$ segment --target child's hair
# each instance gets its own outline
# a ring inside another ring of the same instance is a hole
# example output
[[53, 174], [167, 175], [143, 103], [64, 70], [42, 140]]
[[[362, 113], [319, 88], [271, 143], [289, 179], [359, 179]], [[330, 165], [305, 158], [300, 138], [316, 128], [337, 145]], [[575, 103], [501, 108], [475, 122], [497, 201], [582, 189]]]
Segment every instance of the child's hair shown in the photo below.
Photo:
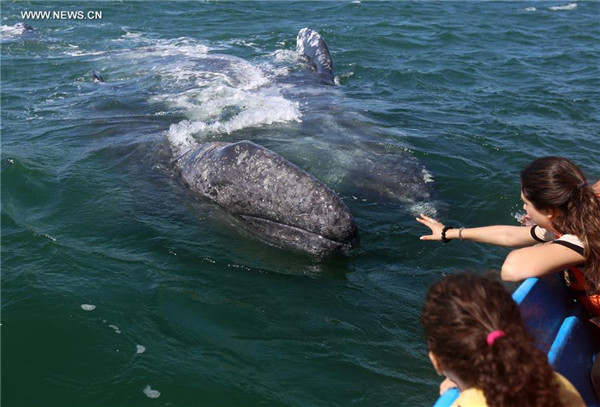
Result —
[[452, 372], [468, 386], [480, 389], [484, 394], [489, 407], [526, 406], [554, 407], [561, 406], [558, 396], [558, 383], [544, 353], [534, 346], [534, 340], [525, 327], [517, 305], [501, 283], [476, 274], [456, 274], [434, 283], [427, 294], [421, 317], [429, 349], [435, 356], [441, 369]]
[[584, 174], [572, 161], [561, 157], [544, 157], [535, 160], [521, 171], [521, 184], [523, 195], [539, 210], [558, 208], [563, 215], [553, 219], [553, 226], [559, 233], [576, 235], [584, 245], [585, 266], [583, 271], [588, 282], [590, 294], [600, 293], [600, 200], [594, 193], [592, 187], [587, 184]]

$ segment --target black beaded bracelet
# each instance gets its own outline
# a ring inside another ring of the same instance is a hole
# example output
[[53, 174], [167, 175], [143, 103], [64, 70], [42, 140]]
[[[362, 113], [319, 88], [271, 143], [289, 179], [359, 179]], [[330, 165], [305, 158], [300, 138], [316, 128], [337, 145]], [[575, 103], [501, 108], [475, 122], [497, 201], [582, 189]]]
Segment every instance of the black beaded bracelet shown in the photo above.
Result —
[[451, 241], [453, 239], [449, 239], [446, 237], [446, 233], [449, 229], [453, 229], [453, 227], [449, 226], [444, 226], [441, 232], [441, 241], [445, 244]]

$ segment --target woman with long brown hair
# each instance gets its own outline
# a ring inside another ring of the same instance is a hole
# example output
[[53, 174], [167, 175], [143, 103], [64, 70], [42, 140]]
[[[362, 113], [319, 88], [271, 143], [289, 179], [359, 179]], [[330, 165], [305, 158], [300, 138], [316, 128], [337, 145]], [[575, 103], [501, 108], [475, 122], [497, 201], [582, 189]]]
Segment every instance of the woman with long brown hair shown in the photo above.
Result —
[[[440, 240], [446, 243], [451, 240], [467, 240], [509, 247], [522, 247], [510, 252], [502, 265], [501, 276], [504, 281], [519, 281], [531, 277], [538, 277], [560, 271], [562, 280], [581, 304], [589, 311], [592, 322], [600, 327], [600, 200], [598, 196], [598, 184], [589, 186], [583, 173], [571, 160], [560, 157], [544, 157], [532, 161], [521, 173], [521, 195], [527, 215], [535, 225], [529, 227], [500, 225], [475, 228], [452, 228], [424, 215], [416, 220], [431, 229], [431, 235], [421, 236], [421, 240]], [[600, 396], [600, 354], [593, 368], [592, 378], [596, 392]]]
[[531, 227], [511, 226], [493, 226], [474, 228], [452, 228], [422, 214], [417, 220], [431, 229], [431, 235], [421, 236], [421, 240], [440, 240], [446, 242], [453, 240], [467, 240], [509, 247], [523, 247], [509, 253], [501, 269], [502, 280], [518, 281], [531, 277], [537, 277], [559, 271], [563, 271], [563, 278], [568, 287], [573, 289], [579, 300], [592, 315], [600, 317], [600, 201], [591, 186], [587, 184], [583, 172], [570, 160], [560, 157], [545, 157], [534, 160], [521, 173], [521, 198], [524, 203], [524, 209], [535, 225]]
[[[434, 284], [428, 292], [421, 316], [429, 351], [429, 356], [436, 370], [459, 388], [460, 396], [452, 406], [471, 407], [507, 407], [511, 406], [576, 407], [585, 405], [580, 395], [568, 380], [552, 370], [544, 353], [535, 347], [534, 340], [525, 327], [517, 305], [500, 282], [490, 280], [480, 275], [468, 274], [456, 274], [443, 279]], [[442, 386], [449, 387], [448, 380]]]

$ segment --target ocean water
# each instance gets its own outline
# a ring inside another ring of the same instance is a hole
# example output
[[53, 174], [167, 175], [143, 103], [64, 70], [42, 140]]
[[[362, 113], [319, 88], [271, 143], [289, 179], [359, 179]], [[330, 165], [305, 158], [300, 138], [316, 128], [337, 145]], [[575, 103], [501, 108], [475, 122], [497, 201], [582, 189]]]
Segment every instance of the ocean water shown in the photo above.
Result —
[[[518, 173], [532, 158], [545, 155], [565, 155], [580, 165], [591, 181], [600, 178], [600, 2], [540, 2], [225, 2], [1, 2], [1, 198], [2, 406], [428, 406], [436, 399], [439, 379], [429, 364], [418, 318], [426, 289], [440, 276], [462, 270], [497, 270], [508, 250], [469, 243], [440, 244], [418, 240], [427, 231], [413, 219], [422, 211], [453, 225], [515, 224], [520, 209]], [[362, 245], [352, 252], [318, 257], [266, 244], [220, 207], [190, 195], [171, 164], [175, 154], [201, 142], [246, 140], [266, 146], [316, 176], [338, 193], [356, 217]], [[302, 27], [312, 27], [326, 39], [333, 59], [337, 86], [321, 85], [295, 52], [295, 36]], [[24, 11], [79, 12], [97, 18], [25, 18]], [[21, 21], [34, 27], [32, 33], [14, 26]], [[106, 82], [93, 83], [92, 70], [100, 74]]]

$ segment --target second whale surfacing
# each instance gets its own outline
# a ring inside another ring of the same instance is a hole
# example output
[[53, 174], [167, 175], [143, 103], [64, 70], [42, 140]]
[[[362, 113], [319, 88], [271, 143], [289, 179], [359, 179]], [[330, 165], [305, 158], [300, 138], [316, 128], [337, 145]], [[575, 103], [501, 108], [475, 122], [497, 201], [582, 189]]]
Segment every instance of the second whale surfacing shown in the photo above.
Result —
[[325, 254], [340, 250], [350, 250], [358, 245], [358, 230], [352, 214], [340, 198], [327, 186], [311, 175], [272, 151], [249, 141], [241, 141], [236, 143], [210, 142], [199, 146], [185, 154], [177, 161], [183, 182], [194, 192], [216, 203], [241, 219], [253, 230], [276, 246], [287, 246], [316, 254]]
[[317, 32], [309, 28], [302, 28], [297, 35], [297, 52], [305, 58], [307, 59], [316, 71], [318, 79], [324, 84], [335, 85], [335, 79], [333, 69], [333, 62], [327, 44], [321, 35]]

